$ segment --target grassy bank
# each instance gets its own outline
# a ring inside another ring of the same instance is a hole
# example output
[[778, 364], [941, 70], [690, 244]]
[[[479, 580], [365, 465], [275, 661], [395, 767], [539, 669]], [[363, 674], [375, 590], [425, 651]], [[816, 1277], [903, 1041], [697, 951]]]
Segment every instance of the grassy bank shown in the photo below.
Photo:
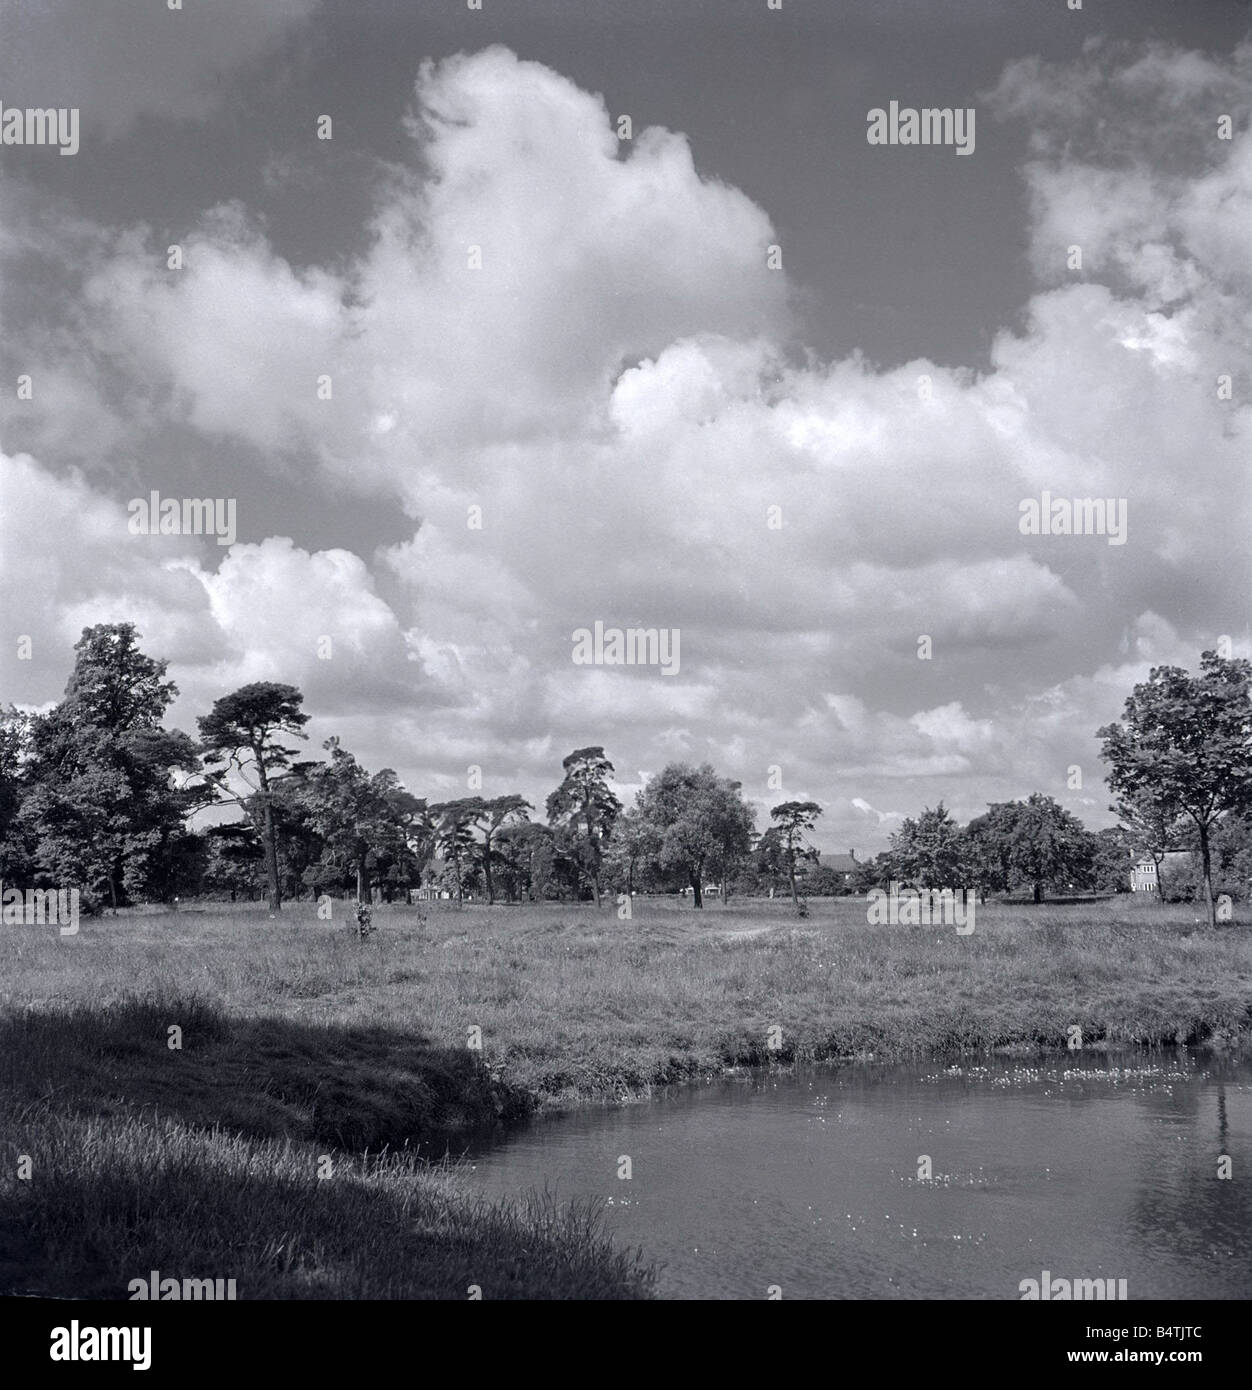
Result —
[[475, 1285], [489, 1299], [629, 1299], [649, 1296], [652, 1275], [641, 1255], [612, 1248], [593, 1209], [533, 1199], [506, 1207], [469, 1199], [454, 1179], [405, 1155], [320, 1154], [315, 1145], [259, 1140], [149, 1115], [99, 1119], [38, 1107], [18, 1117], [19, 1149], [32, 1157], [31, 1179], [0, 1188], [0, 1291], [109, 1299], [128, 1298], [128, 1285], [155, 1270], [164, 1278], [233, 1279], [240, 1299], [467, 1299]]
[[[863, 901], [826, 901], [801, 923], [780, 902], [693, 910], [642, 899], [628, 923], [610, 909], [550, 907], [376, 910], [380, 931], [367, 942], [297, 904], [273, 922], [262, 911], [194, 912], [87, 921], [74, 939], [43, 928], [7, 929], [0, 1015], [0, 1093], [5, 1104], [0, 1285], [118, 1292], [150, 1269], [237, 1279], [241, 1297], [460, 1297], [475, 1283], [490, 1297], [641, 1296], [650, 1285], [642, 1262], [613, 1253], [586, 1212], [485, 1208], [413, 1158], [418, 1142], [545, 1107], [640, 1094], [657, 1085], [757, 1062], [859, 1057], [885, 1060], [1002, 1047], [1062, 1047], [1076, 1024], [1087, 1047], [1120, 1043], [1233, 1045], [1252, 1028], [1252, 934], [1238, 922], [1214, 933], [1198, 929], [1192, 909], [1120, 903], [1033, 907], [979, 906], [976, 930], [868, 926]], [[14, 1180], [17, 1153], [32, 1155], [32, 1180]], [[334, 1176], [317, 1178], [318, 1155], [330, 1155]], [[482, 1052], [466, 1045], [480, 1028]]]

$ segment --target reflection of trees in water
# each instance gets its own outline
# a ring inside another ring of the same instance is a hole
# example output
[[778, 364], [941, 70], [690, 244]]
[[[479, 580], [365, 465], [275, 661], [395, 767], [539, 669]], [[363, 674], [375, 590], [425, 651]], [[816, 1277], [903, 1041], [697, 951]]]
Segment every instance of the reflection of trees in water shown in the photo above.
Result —
[[[1252, 1274], [1239, 1250], [1252, 1226], [1252, 1189], [1246, 1179], [1252, 1168], [1252, 1096], [1247, 1065], [1215, 1057], [1204, 1064], [1211, 1077], [1203, 1083], [1181, 1085], [1171, 1092], [1157, 1091], [1140, 1097], [1143, 1109], [1164, 1119], [1188, 1121], [1180, 1142], [1177, 1124], [1161, 1124], [1154, 1132], [1155, 1140], [1137, 1154], [1139, 1174], [1129, 1209], [1132, 1238], [1153, 1250], [1166, 1251], [1185, 1262], [1210, 1262], [1210, 1268], [1226, 1266], [1231, 1274], [1231, 1296], [1246, 1295], [1252, 1288]], [[1233, 1177], [1229, 1180], [1218, 1179], [1218, 1157], [1224, 1153], [1231, 1157]], [[1227, 1082], [1237, 1083], [1228, 1103]]]

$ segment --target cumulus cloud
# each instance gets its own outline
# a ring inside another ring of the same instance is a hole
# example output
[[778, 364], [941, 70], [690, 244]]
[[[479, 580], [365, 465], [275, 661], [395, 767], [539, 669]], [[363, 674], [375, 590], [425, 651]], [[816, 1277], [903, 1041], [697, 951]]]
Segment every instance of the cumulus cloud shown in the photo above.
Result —
[[[0, 679], [8, 699], [35, 704], [60, 691], [72, 663], [72, 649], [84, 627], [101, 622], [135, 622], [146, 649], [167, 659], [183, 694], [173, 714], [186, 727], [222, 693], [255, 679], [297, 683], [321, 716], [390, 709], [416, 694], [437, 701], [436, 681], [424, 667], [390, 607], [376, 594], [371, 574], [359, 556], [342, 551], [306, 552], [280, 536], [218, 552], [213, 538], [131, 533], [128, 509], [96, 492], [79, 474], [57, 479], [28, 455], [0, 456], [0, 586], [6, 595], [6, 639], [0, 651]], [[29, 657], [16, 644], [21, 634], [32, 637]]]
[[306, 447], [338, 478], [366, 476], [381, 490], [399, 494], [415, 512], [446, 490], [453, 465], [464, 486], [487, 480], [493, 447], [546, 443], [592, 432], [602, 422], [605, 393], [622, 367], [694, 331], [739, 335], [783, 331], [788, 321], [786, 280], [765, 263], [774, 235], [766, 215], [738, 191], [698, 176], [685, 138], [658, 128], [643, 129], [622, 153], [603, 102], [547, 68], [496, 48], [422, 67], [409, 120], [416, 164], [380, 191], [369, 252], [346, 272], [297, 271], [275, 253], [242, 207], [216, 207], [186, 237], [183, 270], [170, 273], [162, 246], [140, 234], [117, 246], [83, 288], [98, 330], [151, 381], [167, 385], [177, 417], [202, 430], [239, 435], [270, 456]]
[[[497, 789], [536, 792], [570, 746], [604, 742], [621, 767], [655, 769], [669, 756], [714, 761], [766, 805], [770, 766], [831, 808], [825, 832], [840, 845], [889, 831], [892, 817], [944, 799], [959, 815], [1038, 788], [1062, 797], [1074, 762], [1098, 785], [1093, 733], [1155, 659], [1189, 661], [1221, 631], [1243, 632], [1236, 594], [1247, 586], [1248, 392], [1221, 399], [1218, 376], [1238, 372], [1247, 332], [1252, 136], [1217, 141], [1212, 109], [1248, 91], [1248, 52], [1223, 61], [1156, 49], [1138, 55], [1095, 48], [1070, 67], [1012, 64], [991, 99], [1003, 116], [1032, 122], [1031, 247], [1039, 283], [1017, 328], [1000, 331], [983, 374], [919, 360], [881, 371], [859, 358], [799, 364], [789, 284], [765, 259], [775, 229], [745, 194], [701, 176], [683, 136], [654, 128], [619, 143], [602, 99], [498, 47], [421, 68], [409, 121], [413, 164], [385, 175], [363, 254], [339, 267], [298, 268], [276, 252], [261, 221], [241, 206], [211, 209], [185, 239], [185, 269], [171, 273], [149, 228], [85, 234], [73, 306], [84, 405], [117, 422], [104, 450], [162, 423], [252, 449], [257, 469], [320, 498], [345, 482], [404, 510], [414, 534], [371, 555], [302, 549], [296, 531], [214, 556], [175, 546], [137, 556], [111, 539], [118, 509], [67, 469], [70, 446], [37, 399], [5, 425], [33, 431], [41, 459], [6, 459], [5, 487], [28, 519], [50, 505], [76, 509], [22, 621], [67, 639], [84, 614], [134, 607], [198, 692], [259, 678], [292, 679], [360, 741], [363, 756], [447, 789], [474, 763]], [[682, 630], [682, 674], [573, 667], [570, 633], [595, 622]], [[1019, 504], [1044, 493], [1126, 501], [1128, 541], [1021, 534]], [[1149, 159], [1121, 159], [1135, 133], [1111, 114], [1125, 100], [1141, 114]], [[1182, 111], [1212, 132], [1170, 146]], [[1083, 273], [1065, 271], [1064, 248], [1084, 245]], [[161, 460], [143, 465], [160, 487]]]
[[[117, 357], [126, 360], [138, 380], [167, 384], [169, 412], [204, 433], [239, 437], [266, 452], [278, 453], [335, 421], [333, 375], [328, 403], [318, 381], [337, 366], [344, 330], [341, 284], [329, 273], [315, 270], [299, 274], [273, 252], [240, 206], [216, 207], [182, 245], [183, 269], [171, 272], [166, 257], [143, 239], [128, 236], [83, 287], [84, 304], [96, 313], [99, 337], [107, 336]], [[318, 405], [331, 405], [319, 417]]]

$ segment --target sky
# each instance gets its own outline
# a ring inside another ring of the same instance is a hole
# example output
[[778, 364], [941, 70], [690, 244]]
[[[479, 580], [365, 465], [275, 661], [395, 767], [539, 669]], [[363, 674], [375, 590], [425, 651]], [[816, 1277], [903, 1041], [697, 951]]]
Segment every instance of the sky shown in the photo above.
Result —
[[[328, 736], [430, 800], [521, 791], [540, 809], [571, 749], [604, 745], [624, 802], [669, 761], [710, 762], [758, 806], [816, 799], [822, 848], [874, 854], [901, 820], [942, 801], [963, 821], [993, 802], [1044, 791], [1095, 828], [1112, 823], [1096, 733], [1155, 664], [1195, 667], [1208, 647], [1248, 656], [1252, 225], [1252, 8], [1238, 0], [994, 3], [990, 0], [719, 1], [445, 0], [187, 0], [173, 12], [155, 0], [0, 0], [0, 108], [76, 108], [79, 148], [0, 143], [0, 701], [42, 710], [61, 696], [83, 626], [131, 620], [180, 688], [168, 722], [190, 732], [215, 699], [251, 680], [287, 681], [304, 691], [311, 754]], [[974, 147], [869, 143], [868, 113], [890, 105], [973, 110]], [[678, 668], [575, 663], [575, 631], [596, 625], [677, 633]], [[130, 503], [151, 496], [232, 501], [235, 537], [132, 533]], [[1125, 534], [1023, 534], [1022, 507], [1049, 498], [1105, 499]]]

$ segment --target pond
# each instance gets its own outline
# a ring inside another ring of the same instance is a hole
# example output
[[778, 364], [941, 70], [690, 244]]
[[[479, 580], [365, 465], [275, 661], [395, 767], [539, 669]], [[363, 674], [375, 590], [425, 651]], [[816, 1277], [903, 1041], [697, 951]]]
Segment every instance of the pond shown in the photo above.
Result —
[[[1252, 1209], [1252, 1061], [1179, 1050], [904, 1066], [857, 1065], [792, 1073], [761, 1073], [673, 1091], [659, 1099], [615, 1109], [594, 1108], [534, 1122], [501, 1142], [469, 1149], [466, 1181], [487, 1197], [518, 1196], [530, 1190], [602, 1202], [606, 1225], [620, 1245], [638, 1245], [662, 1267], [656, 1292], [664, 1299], [766, 1298], [774, 1285], [783, 1298], [1020, 1299], [1026, 1279], [1125, 1279], [1128, 1299], [1237, 1299], [1252, 1296], [1252, 1263], [1247, 1248]], [[1233, 1178], [1219, 1178], [1219, 1156], [1228, 1154]]]

